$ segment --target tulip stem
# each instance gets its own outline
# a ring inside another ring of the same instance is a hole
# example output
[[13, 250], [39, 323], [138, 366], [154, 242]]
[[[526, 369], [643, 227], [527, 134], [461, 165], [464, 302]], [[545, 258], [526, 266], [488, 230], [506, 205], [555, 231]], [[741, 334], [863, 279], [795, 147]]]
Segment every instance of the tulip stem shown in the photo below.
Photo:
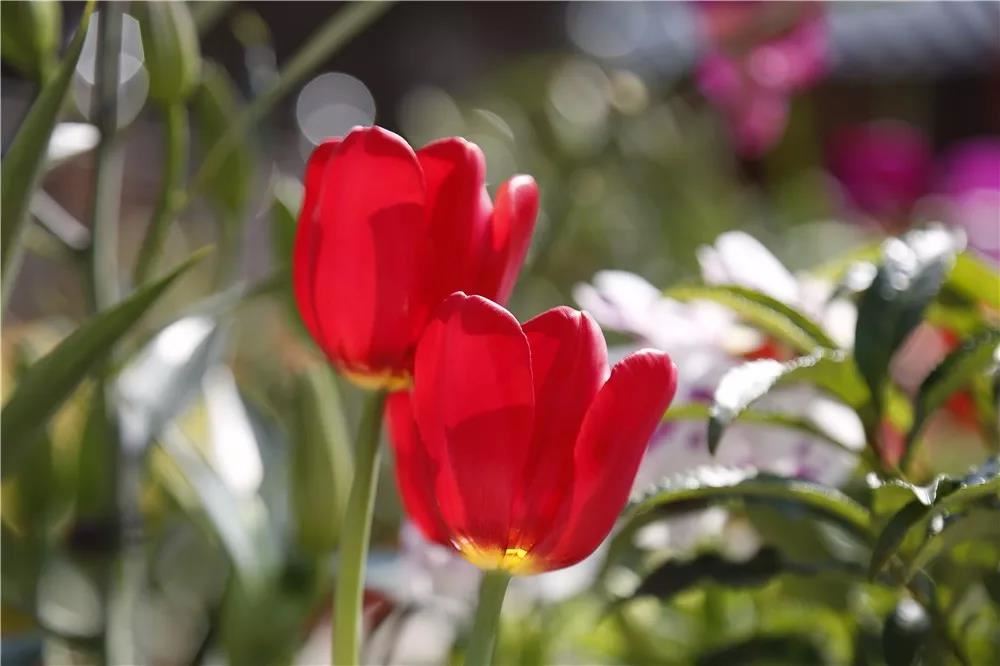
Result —
[[376, 473], [380, 457], [379, 444], [386, 393], [378, 390], [370, 395], [361, 420], [356, 446], [354, 476], [343, 521], [333, 612], [333, 664], [340, 666], [355, 666], [360, 663], [361, 616], [366, 562], [372, 523], [376, 486]]
[[465, 666], [489, 666], [492, 660], [498, 630], [500, 613], [510, 577], [507, 572], [501, 570], [485, 571], [480, 585], [478, 603], [465, 659]]

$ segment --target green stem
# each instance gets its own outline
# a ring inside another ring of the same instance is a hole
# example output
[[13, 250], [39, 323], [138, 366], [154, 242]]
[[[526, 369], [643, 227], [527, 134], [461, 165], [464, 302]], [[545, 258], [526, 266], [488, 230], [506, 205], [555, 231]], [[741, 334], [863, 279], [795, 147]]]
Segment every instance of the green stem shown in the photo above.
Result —
[[465, 659], [465, 666], [489, 666], [492, 660], [498, 630], [500, 613], [510, 577], [508, 573], [501, 570], [484, 572], [479, 591], [479, 598]]
[[134, 267], [134, 283], [138, 286], [147, 281], [162, 251], [162, 247], [179, 201], [183, 196], [183, 183], [187, 160], [187, 142], [188, 126], [186, 110], [181, 103], [173, 103], [164, 107], [164, 159], [161, 190], [157, 203]]
[[118, 228], [124, 156], [117, 140], [119, 66], [123, 16], [125, 2], [109, 2], [102, 4], [98, 32], [93, 112], [94, 119], [102, 137], [95, 151], [95, 172], [91, 222], [92, 236], [90, 259], [92, 306], [96, 312], [115, 304], [120, 298], [118, 267]]
[[366, 405], [360, 426], [356, 447], [355, 472], [347, 504], [341, 535], [333, 614], [333, 664], [340, 666], [354, 666], [360, 663], [361, 616], [364, 580], [376, 490], [376, 473], [380, 457], [379, 444], [386, 394], [380, 391], [372, 393]]
[[226, 132], [210, 147], [183, 198], [177, 205], [178, 213], [187, 208], [223, 165], [233, 146], [285, 96], [307, 76], [323, 64], [334, 53], [389, 9], [391, 2], [357, 2], [350, 3], [324, 23], [282, 69], [272, 86], [255, 99], [233, 121]]

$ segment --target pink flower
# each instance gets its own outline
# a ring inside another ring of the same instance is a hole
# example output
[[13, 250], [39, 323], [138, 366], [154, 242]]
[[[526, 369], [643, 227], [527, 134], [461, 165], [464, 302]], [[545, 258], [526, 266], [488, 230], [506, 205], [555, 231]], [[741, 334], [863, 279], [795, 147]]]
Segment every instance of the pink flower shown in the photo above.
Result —
[[839, 181], [846, 199], [851, 206], [874, 217], [876, 222], [887, 228], [903, 227], [913, 206], [929, 187], [932, 167], [932, 154], [928, 139], [918, 128], [901, 122], [878, 121], [842, 128], [833, 134], [827, 146], [827, 160], [830, 171]]
[[707, 46], [695, 74], [700, 91], [724, 114], [737, 150], [747, 157], [758, 157], [773, 147], [782, 136], [787, 120], [790, 96], [810, 87], [824, 75], [828, 69], [827, 34], [824, 16], [816, 5], [760, 2], [698, 2], [696, 6]]
[[948, 222], [964, 230], [970, 247], [996, 263], [1000, 263], [1000, 138], [979, 138], [962, 143], [948, 152], [940, 161], [940, 169], [936, 189], [945, 199], [944, 216]]

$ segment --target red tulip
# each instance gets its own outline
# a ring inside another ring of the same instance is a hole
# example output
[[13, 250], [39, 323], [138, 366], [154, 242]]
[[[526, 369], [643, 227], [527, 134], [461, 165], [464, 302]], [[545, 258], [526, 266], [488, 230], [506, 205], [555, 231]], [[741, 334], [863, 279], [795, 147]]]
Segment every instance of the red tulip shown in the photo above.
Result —
[[564, 307], [549, 310], [521, 326], [509, 312], [484, 298], [455, 293], [442, 303], [421, 339], [416, 352], [413, 392], [392, 394], [388, 408], [396, 454], [397, 481], [407, 511], [429, 539], [455, 546], [470, 561], [483, 569], [503, 569], [513, 573], [536, 573], [568, 566], [588, 556], [608, 534], [627, 499], [646, 445], [675, 393], [677, 370], [665, 352], [642, 350], [623, 359], [609, 374], [606, 345], [599, 328], [590, 315]]
[[296, 302], [307, 329], [332, 362], [345, 374], [364, 386], [397, 389], [409, 384], [415, 345], [435, 306], [455, 290], [465, 290], [502, 302], [508, 298], [527, 250], [538, 207], [538, 188], [530, 176], [515, 176], [500, 186], [494, 207], [484, 187], [485, 161], [478, 147], [458, 137], [433, 142], [415, 153], [401, 137], [377, 126], [353, 129], [346, 137], [327, 141], [316, 148], [306, 166], [305, 193], [294, 249], [293, 273]]

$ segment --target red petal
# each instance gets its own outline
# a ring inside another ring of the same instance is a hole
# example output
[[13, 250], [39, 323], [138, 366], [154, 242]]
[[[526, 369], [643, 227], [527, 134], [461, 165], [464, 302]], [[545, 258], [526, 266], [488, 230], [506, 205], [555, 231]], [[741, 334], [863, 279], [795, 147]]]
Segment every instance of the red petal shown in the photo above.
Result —
[[485, 191], [485, 159], [477, 146], [460, 138], [448, 138], [429, 144], [416, 153], [426, 181], [428, 225], [427, 290], [424, 299], [429, 309], [433, 309], [446, 297], [456, 291], [474, 290], [475, 285], [473, 279], [480, 269], [482, 260], [482, 250], [492, 205]]
[[355, 128], [340, 144], [325, 170], [319, 204], [318, 223], [322, 230], [322, 241], [316, 269], [315, 298], [318, 321], [330, 356], [349, 369], [369, 371], [405, 369], [415, 339], [416, 327], [411, 306], [420, 283], [419, 245], [425, 234], [423, 177], [415, 155], [402, 138], [379, 127]]
[[608, 376], [607, 349], [601, 330], [589, 315], [566, 307], [558, 307], [541, 314], [523, 325], [530, 346], [536, 408], [533, 441], [523, 480], [519, 486], [525, 489], [515, 500], [513, 525], [520, 533], [519, 546], [527, 549], [550, 528], [556, 513], [568, 497], [572, 487], [574, 446], [585, 414]]
[[497, 194], [489, 232], [487, 251], [478, 292], [500, 303], [506, 303], [510, 295], [528, 249], [538, 210], [539, 200], [538, 188], [533, 178], [526, 175], [517, 175], [502, 184]]
[[313, 296], [316, 261], [321, 243], [321, 231], [316, 219], [316, 205], [323, 182], [322, 177], [330, 157], [340, 143], [340, 139], [331, 139], [320, 144], [313, 152], [307, 161], [304, 180], [305, 184], [303, 199], [298, 219], [292, 261], [294, 295], [300, 314], [307, 329], [320, 346], [325, 346], [320, 334]]
[[427, 539], [450, 546], [448, 533], [441, 520], [434, 493], [435, 466], [420, 439], [412, 412], [410, 392], [400, 391], [390, 395], [387, 402], [387, 414], [395, 457], [395, 469], [397, 486], [406, 511]]
[[530, 447], [534, 404], [528, 342], [517, 321], [505, 309], [481, 297], [456, 293], [443, 301], [418, 344], [415, 362], [413, 400], [419, 432], [439, 472], [434, 489], [442, 519], [456, 542], [470, 541], [482, 549], [507, 547], [512, 500], [520, 491], [516, 486]]
[[643, 350], [630, 355], [617, 364], [586, 415], [575, 446], [573, 496], [562, 523], [552, 532], [553, 538], [539, 545], [531, 554], [547, 569], [561, 568], [582, 560], [592, 552], [608, 534], [626, 502], [647, 443], [674, 396], [677, 379], [676, 368], [664, 352]]

